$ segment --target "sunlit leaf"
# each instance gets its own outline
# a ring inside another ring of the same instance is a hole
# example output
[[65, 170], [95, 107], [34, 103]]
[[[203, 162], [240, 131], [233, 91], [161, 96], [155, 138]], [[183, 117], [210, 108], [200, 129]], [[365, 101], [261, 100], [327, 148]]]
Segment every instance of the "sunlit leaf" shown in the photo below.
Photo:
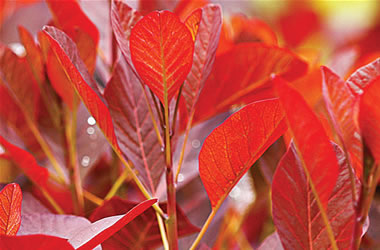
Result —
[[232, 49], [216, 58], [213, 69], [200, 95], [196, 107], [195, 122], [205, 120], [215, 115], [229, 110], [234, 105], [240, 106], [255, 101], [274, 97], [271, 84], [269, 81], [270, 75], [274, 73], [283, 77], [289, 80], [293, 80], [307, 72], [307, 64], [288, 50], [273, 46], [270, 46], [258, 43], [243, 43], [235, 46]]
[[[301, 158], [297, 155], [297, 151], [293, 142], [282, 159], [277, 168], [272, 185], [272, 201], [273, 219], [279, 236], [283, 244], [284, 249], [327, 249], [332, 246], [328, 237], [326, 227], [321, 216], [320, 210], [318, 206], [303, 168]], [[352, 195], [349, 169], [342, 151], [338, 146], [334, 146], [339, 162], [339, 175], [336, 183], [328, 199], [328, 204], [326, 212], [329, 222], [331, 226], [339, 249], [350, 249], [354, 232], [355, 220], [356, 215]], [[313, 155], [315, 159], [321, 158], [325, 158], [324, 151], [320, 151]], [[325, 183], [330, 182], [326, 178]]]
[[363, 169], [363, 153], [361, 137], [357, 121], [355, 121], [355, 113], [354, 108], [355, 102], [355, 98], [342, 79], [326, 67], [322, 67], [323, 83], [322, 81], [323, 90], [323, 94], [327, 107], [327, 108], [335, 129], [343, 145], [343, 149], [349, 154], [349, 160], [357, 175], [360, 179]]
[[[142, 215], [138, 217], [109, 239], [102, 244], [103, 247], [108, 249], [151, 249], [162, 245], [162, 242], [156, 214], [153, 208], [152, 208], [145, 211]], [[91, 222], [106, 217], [124, 213], [136, 205], [136, 203], [125, 200], [118, 197], [115, 197], [110, 200], [106, 201], [102, 206], [98, 207], [90, 217]], [[199, 229], [191, 224], [181, 209], [177, 205], [178, 234], [180, 237], [198, 232]], [[164, 204], [160, 204], [160, 206], [165, 212], [166, 208], [166, 203]]]
[[144, 181], [145, 184], [152, 193], [155, 193], [156, 188], [165, 169], [165, 164], [164, 155], [161, 150], [161, 146], [157, 138], [152, 121], [150, 116], [148, 107], [140, 81], [129, 65], [121, 59], [115, 68], [113, 75], [105, 90], [104, 96], [108, 104], [111, 116], [115, 125], [115, 130], [116, 136], [120, 145], [121, 152], [126, 156], [126, 159], [130, 159]]
[[[288, 123], [294, 137], [294, 142], [302, 157], [302, 161], [309, 173], [309, 175], [321, 202], [324, 208], [326, 209], [329, 197], [335, 185], [339, 172], [339, 167], [334, 150], [318, 118], [299, 93], [288, 85], [289, 84], [279, 77], [274, 78], [277, 92], [280, 98], [281, 103], [285, 111]], [[323, 152], [323, 157], [317, 157], [315, 156], [322, 154], [319, 152]]]
[[202, 9], [197, 9], [191, 13], [187, 18], [184, 23], [191, 33], [194, 42], [198, 31], [198, 29], [201, 21], [202, 15]]
[[174, 96], [190, 71], [193, 59], [194, 43], [190, 32], [186, 26], [182, 23], [176, 15], [168, 11], [159, 12], [155, 11], [141, 19], [134, 27], [131, 32], [130, 41], [131, 58], [138, 73], [142, 79], [158, 97], [163, 104], [168, 103]]
[[258, 250], [281, 250], [285, 249], [283, 247], [280, 239], [277, 232], [275, 232], [273, 233], [265, 238], [265, 239], [259, 247]]
[[266, 149], [280, 137], [286, 131], [286, 126], [282, 109], [278, 100], [272, 99], [253, 103], [240, 110], [234, 114], [212, 132], [206, 139], [202, 147], [199, 157], [199, 170], [201, 179], [205, 187], [211, 202], [213, 208], [219, 206], [234, 186], [259, 157], [264, 153]]
[[19, 229], [21, 222], [21, 211], [22, 193], [20, 188], [18, 184], [14, 183], [9, 184], [2, 189], [0, 193], [0, 235], [15, 235]]

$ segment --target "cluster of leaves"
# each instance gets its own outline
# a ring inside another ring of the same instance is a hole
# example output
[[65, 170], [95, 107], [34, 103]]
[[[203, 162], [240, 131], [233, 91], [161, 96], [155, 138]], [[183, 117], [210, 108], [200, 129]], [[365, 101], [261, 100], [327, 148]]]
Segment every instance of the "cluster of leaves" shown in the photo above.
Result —
[[[313, 36], [322, 35], [321, 18], [311, 5], [291, 1], [284, 15], [278, 17], [279, 36], [262, 20], [235, 14], [223, 20], [221, 6], [204, 1], [182, 0], [174, 5], [169, 1], [140, 1], [137, 10], [121, 0], [104, 1], [104, 6], [108, 9], [110, 34], [105, 36], [85, 13], [77, 0], [46, 0], [52, 19], [34, 35], [20, 25], [18, 32], [24, 53], [18, 55], [8, 46], [0, 44], [0, 182], [6, 184], [0, 194], [0, 249], [29, 249], [32, 245], [39, 249], [150, 249], [162, 246], [166, 249], [191, 248], [209, 248], [310, 249], [356, 249], [377, 244], [367, 231], [371, 218], [369, 214], [380, 175], [380, 107], [376, 101], [380, 94], [380, 58], [375, 59], [380, 50], [377, 43], [365, 42], [379, 33], [376, 27], [360, 38], [346, 43], [343, 49], [333, 53], [333, 66], [346, 80], [321, 63], [313, 50], [301, 50], [300, 46]], [[256, 198], [246, 200], [235, 193], [255, 191]], [[5, 1], [0, 18], [13, 15]], [[107, 55], [99, 44], [108, 39], [111, 49]], [[249, 178], [248, 190], [241, 191], [242, 178]], [[192, 158], [190, 148], [200, 148]], [[239, 209], [237, 204], [245, 203], [249, 204]]]

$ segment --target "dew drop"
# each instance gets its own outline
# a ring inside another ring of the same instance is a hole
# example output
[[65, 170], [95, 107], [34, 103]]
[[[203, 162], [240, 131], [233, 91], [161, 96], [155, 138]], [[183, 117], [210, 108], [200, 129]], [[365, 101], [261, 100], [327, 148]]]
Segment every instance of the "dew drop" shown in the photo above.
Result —
[[0, 154], [6, 153], [5, 152], [4, 148], [0, 145]]
[[199, 140], [197, 139], [193, 139], [195, 140], [192, 140], [191, 144], [194, 149], [198, 149], [199, 148], [201, 144]]
[[161, 147], [160, 149], [162, 153], [163, 152], [165, 151], [165, 147]]
[[13, 43], [9, 44], [10, 49], [16, 54], [19, 56], [24, 56], [25, 54], [25, 48], [22, 44], [18, 43]]
[[95, 121], [94, 117], [90, 116], [87, 120], [87, 123], [92, 126], [93, 125], [97, 124], [96, 123], [96, 119]]
[[185, 179], [183, 174], [179, 174], [178, 177], [178, 182], [183, 182], [184, 180]]
[[90, 157], [88, 156], [83, 156], [81, 161], [81, 165], [84, 167], [88, 167], [90, 163]]
[[92, 127], [88, 127], [87, 130], [86, 130], [89, 135], [93, 135], [95, 133], [95, 129]]

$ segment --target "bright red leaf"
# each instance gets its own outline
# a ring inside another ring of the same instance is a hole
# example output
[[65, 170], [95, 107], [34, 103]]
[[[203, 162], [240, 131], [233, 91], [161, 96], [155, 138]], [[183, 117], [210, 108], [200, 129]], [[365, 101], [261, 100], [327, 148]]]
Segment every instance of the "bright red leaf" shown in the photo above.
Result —
[[157, 96], [164, 105], [168, 103], [177, 92], [184, 81], [192, 66], [194, 47], [194, 43], [190, 31], [180, 20], [176, 15], [168, 11], [159, 12], [155, 11], [141, 19], [134, 27], [131, 32], [130, 41], [131, 58], [136, 69], [142, 79]]
[[283, 77], [289, 80], [293, 80], [307, 72], [307, 64], [288, 50], [273, 46], [270, 46], [258, 43], [242, 43], [235, 46], [232, 49], [216, 58], [212, 71], [199, 97], [196, 107], [195, 121], [202, 121], [220, 113], [227, 111], [234, 105], [240, 106], [255, 101], [274, 97], [271, 84], [269, 81], [270, 75], [274, 73]]
[[130, 50], [129, 40], [132, 29], [135, 25], [143, 16], [137, 11], [133, 9], [126, 4], [122, 1], [118, 0], [113, 0], [111, 7], [111, 21], [112, 29], [119, 47], [127, 62], [134, 69], [131, 57]]
[[194, 42], [197, 35], [199, 26], [201, 21], [202, 15], [202, 9], [197, 9], [191, 13], [187, 18], [184, 23], [191, 33]]
[[[102, 244], [102, 246], [108, 249], [151, 249], [162, 245], [159, 228], [155, 211], [153, 208], [147, 210], [142, 214], [109, 239]], [[89, 220], [94, 221], [105, 217], [114, 215], [124, 213], [137, 204], [117, 197], [115, 197], [110, 200], [106, 201], [103, 205], [97, 208], [91, 216]], [[181, 209], [177, 205], [178, 232], [179, 236], [183, 236], [195, 233], [199, 231], [199, 229], [191, 224]], [[159, 205], [165, 212], [166, 208], [166, 203]]]
[[115, 149], [119, 150], [114, 131], [111, 117], [108, 109], [105, 104], [96, 84], [89, 74], [83, 62], [78, 55], [75, 45], [63, 32], [53, 27], [45, 26], [43, 34], [48, 40], [52, 49], [57, 57], [71, 83], [91, 114], [94, 118], [98, 125]]
[[4, 187], [0, 193], [0, 235], [15, 235], [19, 229], [21, 222], [21, 211], [22, 193], [20, 188], [18, 184], [12, 183]]
[[[293, 142], [277, 167], [272, 184], [272, 201], [273, 219], [279, 236], [283, 244], [284, 249], [327, 249], [331, 247], [331, 243], [328, 237], [326, 228], [319, 209], [303, 167], [301, 157], [297, 155], [297, 151]], [[334, 146], [339, 162], [339, 175], [336, 183], [328, 199], [328, 204], [326, 212], [339, 249], [351, 249], [353, 235], [356, 218], [356, 214], [352, 195], [349, 169], [342, 151], [338, 146]], [[325, 158], [324, 151], [321, 150], [314, 155], [314, 159]], [[328, 178], [323, 182], [329, 182]]]
[[96, 232], [97, 234], [92, 238], [79, 247], [78, 250], [92, 249], [109, 238], [118, 231], [145, 211], [155, 203], [157, 202], [157, 199], [145, 200], [147, 201], [142, 202], [135, 206], [124, 215], [116, 216], [115, 219], [109, 220], [113, 217], [108, 217], [97, 221], [91, 225], [91, 227], [78, 234], [74, 239], [69, 239], [74, 243], [77, 239], [81, 239], [81, 233], [85, 234], [92, 233]]
[[165, 161], [163, 152], [161, 150], [161, 146], [157, 138], [149, 112], [149, 110], [140, 81], [129, 65], [121, 59], [115, 68], [112, 78], [107, 85], [104, 94], [106, 100], [115, 126], [115, 133], [120, 144], [120, 148], [126, 159], [130, 159], [147, 187], [154, 194], [161, 177], [165, 169]]
[[197, 33], [194, 48], [193, 64], [190, 73], [188, 74], [183, 86], [182, 94], [186, 105], [187, 113], [190, 117], [194, 111], [196, 102], [197, 102], [200, 92], [210, 73], [215, 59], [215, 54], [218, 44], [222, 22], [222, 15], [220, 7], [217, 5], [207, 5], [202, 8], [202, 16]]
[[355, 98], [343, 80], [329, 69], [325, 67], [321, 67], [323, 78], [322, 84], [323, 88], [323, 94], [331, 120], [334, 124], [334, 128], [341, 141], [344, 151], [347, 151], [350, 164], [354, 169], [356, 174], [360, 179], [363, 169], [363, 153], [361, 135], [359, 130], [358, 123], [355, 119], [355, 113], [354, 108], [355, 102]]
[[46, 235], [42, 235], [37, 235], [13, 236], [0, 235], [0, 249], [15, 250], [30, 250], [32, 246], [34, 250], [44, 250], [48, 249], [61, 250], [74, 250], [71, 244], [65, 239], [53, 236]]
[[[276, 89], [283, 107], [285, 111], [289, 126], [294, 137], [294, 142], [301, 155], [303, 162], [309, 173], [309, 175], [321, 202], [326, 210], [329, 197], [335, 185], [339, 172], [339, 167], [336, 156], [328, 137], [316, 115], [299, 93], [288, 85], [289, 84], [279, 77], [273, 79], [276, 85]], [[323, 153], [320, 158], [315, 155], [320, 155], [322, 151]]]
[[380, 58], [379, 58], [374, 61], [362, 67], [357, 70], [348, 78], [346, 82], [348, 86], [351, 90], [354, 95], [360, 95], [363, 93], [363, 89], [371, 82], [375, 79], [379, 77], [380, 77]]
[[280, 137], [285, 132], [286, 128], [283, 111], [278, 100], [273, 99], [253, 103], [243, 108], [231, 116], [208, 136], [204, 142], [199, 157], [199, 170], [201, 179], [205, 187], [211, 202], [213, 208], [218, 207], [223, 201], [230, 191], [240, 179], [260, 156], [264, 153], [266, 149]]
[[380, 162], [380, 108], [379, 100], [380, 96], [380, 75], [378, 78], [367, 85], [363, 90], [364, 92], [360, 98], [360, 102], [359, 121], [361, 130], [364, 140], [366, 144], [369, 148], [371, 152], [377, 163]]

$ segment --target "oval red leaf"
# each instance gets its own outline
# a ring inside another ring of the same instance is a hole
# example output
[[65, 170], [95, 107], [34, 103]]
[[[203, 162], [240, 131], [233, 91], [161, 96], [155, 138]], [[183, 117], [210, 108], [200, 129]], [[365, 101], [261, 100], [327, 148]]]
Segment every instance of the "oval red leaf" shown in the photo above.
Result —
[[6, 185], [0, 193], [0, 235], [15, 235], [19, 229], [21, 222], [21, 213], [22, 193], [20, 188], [18, 184], [14, 183]]
[[168, 11], [155, 11], [142, 18], [135, 26], [132, 30], [130, 38], [130, 43], [131, 57], [134, 65], [138, 73], [142, 79], [151, 89], [163, 103], [169, 102], [179, 89], [185, 79], [191, 68], [193, 59], [194, 43], [190, 31], [180, 20], [176, 15]]
[[286, 130], [286, 126], [284, 118], [285, 114], [281, 108], [280, 103], [277, 99], [272, 99], [253, 103], [240, 110], [231, 116], [211, 133], [206, 139], [202, 147], [199, 157], [199, 170], [201, 179], [205, 187], [213, 208], [219, 206], [234, 186], [253, 164], [265, 151], [268, 147], [276, 141]]

